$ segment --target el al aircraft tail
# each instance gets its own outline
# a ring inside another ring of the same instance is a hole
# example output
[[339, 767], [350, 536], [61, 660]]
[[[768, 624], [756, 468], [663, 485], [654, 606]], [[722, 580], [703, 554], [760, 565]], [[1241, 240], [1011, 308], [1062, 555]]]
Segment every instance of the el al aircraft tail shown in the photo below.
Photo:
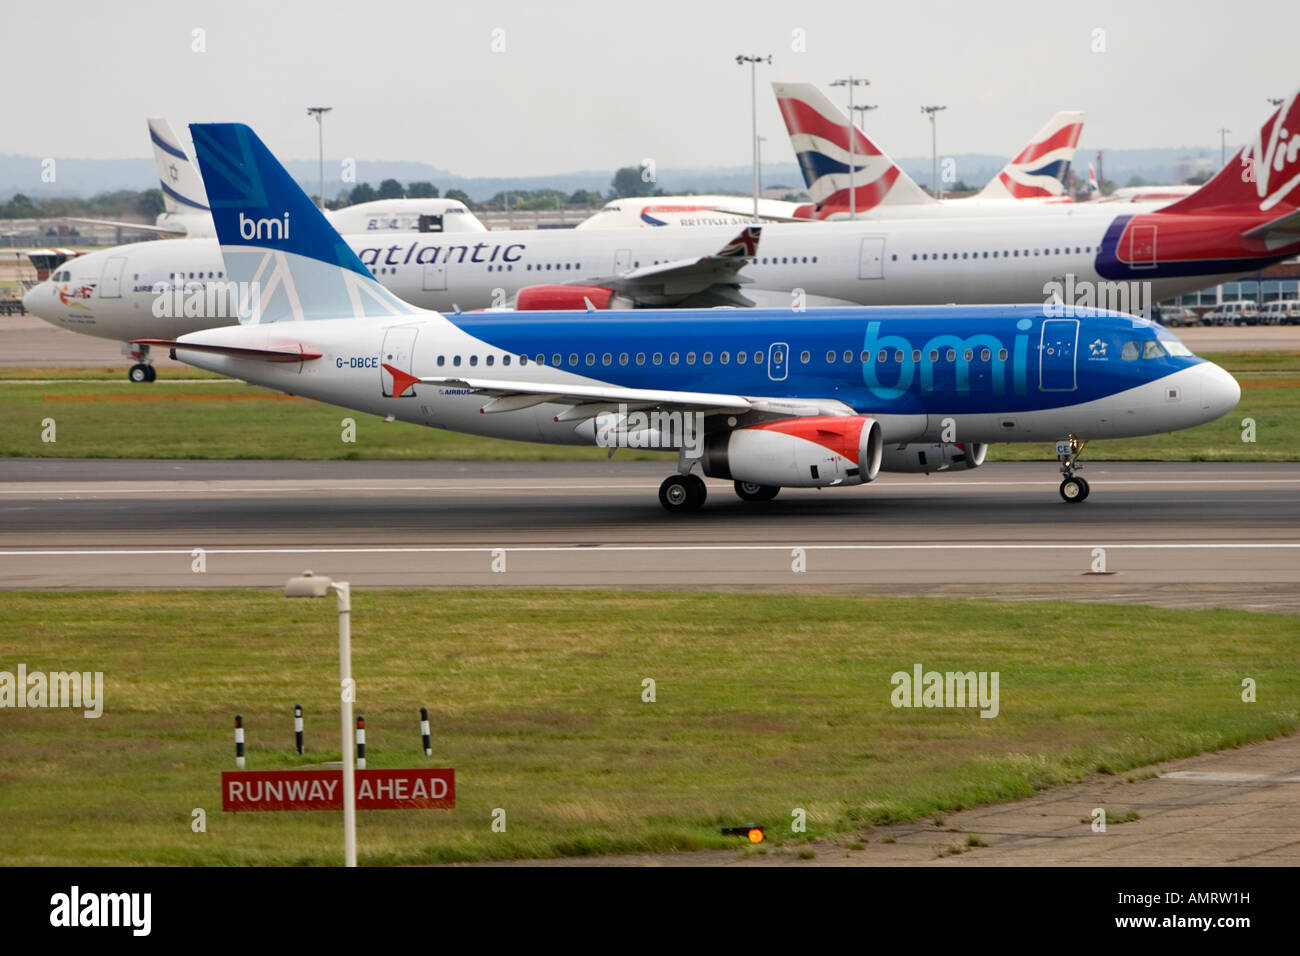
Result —
[[422, 312], [394, 296], [379, 283], [252, 130], [243, 124], [190, 124], [196, 152], [229, 280], [239, 283], [242, 297], [247, 288], [252, 315], [240, 318], [247, 324], [355, 317], [379, 317]]
[[204, 213], [209, 210], [200, 174], [187, 154], [169, 122], [164, 118], [150, 117], [147, 121], [166, 211], [172, 215]]
[[1288, 222], [1278, 232], [1300, 232], [1300, 217], [1296, 214], [1300, 204], [1300, 89], [1293, 92], [1263, 124], [1253, 138], [1206, 184], [1186, 197], [1162, 209], [1161, 213], [1173, 213], [1256, 215], [1272, 213]]
[[773, 88], [810, 195], [816, 205], [814, 216], [822, 218], [834, 212], [847, 212], [850, 207], [850, 158], [853, 168], [852, 187], [856, 195], [856, 209], [861, 213], [880, 206], [903, 204], [927, 204], [935, 201], [881, 150], [854, 126], [852, 153], [850, 157], [849, 125], [843, 113], [812, 83], [773, 83]]
[[983, 199], [1047, 199], [1065, 196], [1070, 165], [1082, 131], [1086, 114], [1080, 111], [1063, 111], [1057, 113], [1031, 140], [975, 197]]

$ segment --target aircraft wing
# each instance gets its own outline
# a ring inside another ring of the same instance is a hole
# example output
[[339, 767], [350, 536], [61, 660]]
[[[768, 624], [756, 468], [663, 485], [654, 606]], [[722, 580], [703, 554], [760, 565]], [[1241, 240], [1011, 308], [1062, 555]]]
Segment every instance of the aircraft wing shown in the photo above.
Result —
[[184, 228], [164, 227], [136, 222], [105, 220], [65, 216], [61, 217], [69, 221], [89, 224], [100, 225], [143, 231], [166, 235], [187, 236], [188, 232]]
[[[597, 278], [594, 282], [631, 299], [639, 306], [675, 306], [689, 304], [695, 306], [722, 305], [750, 306], [754, 304], [739, 293], [739, 285], [751, 281], [737, 275], [756, 255], [761, 234], [761, 226], [748, 226], [716, 253], [636, 268], [620, 274]], [[591, 284], [593, 280], [585, 279], [582, 284]]]
[[479, 411], [486, 414], [517, 410], [541, 404], [568, 405], [568, 409], [556, 416], [556, 421], [581, 421], [624, 406], [629, 409], [672, 409], [738, 415], [754, 412], [775, 418], [857, 414], [851, 407], [837, 400], [785, 399], [673, 390], [643, 389], [606, 385], [552, 384], [450, 376], [416, 377], [385, 363], [383, 368], [393, 376], [393, 394], [400, 394], [413, 384], [426, 384], [467, 390], [488, 399]]

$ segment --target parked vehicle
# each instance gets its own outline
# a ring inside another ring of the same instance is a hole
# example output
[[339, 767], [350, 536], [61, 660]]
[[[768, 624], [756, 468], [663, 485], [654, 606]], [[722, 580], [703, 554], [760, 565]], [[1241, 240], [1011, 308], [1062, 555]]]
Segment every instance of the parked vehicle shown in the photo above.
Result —
[[1268, 303], [1260, 310], [1259, 323], [1269, 325], [1294, 324], [1300, 324], [1300, 299], [1290, 299], [1288, 300], [1277, 300]]
[[1259, 312], [1257, 304], [1254, 300], [1239, 300], [1231, 302], [1224, 302], [1205, 315], [1205, 324], [1229, 326], [1244, 325], [1255, 325], [1259, 319]]
[[1173, 306], [1163, 306], [1159, 308], [1158, 321], [1162, 324], [1169, 327], [1196, 326], [1201, 324], [1201, 317], [1195, 310], [1185, 306], [1175, 305]]

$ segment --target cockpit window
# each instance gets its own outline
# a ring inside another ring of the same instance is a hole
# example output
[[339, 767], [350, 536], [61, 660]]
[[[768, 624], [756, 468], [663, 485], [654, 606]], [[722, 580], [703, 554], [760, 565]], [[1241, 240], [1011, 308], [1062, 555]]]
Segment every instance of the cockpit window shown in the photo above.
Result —
[[1147, 359], [1166, 357], [1168, 354], [1159, 341], [1153, 340], [1147, 340], [1143, 345], [1143, 349], [1142, 358]]
[[1165, 348], [1171, 356], [1182, 357], [1190, 357], [1194, 354], [1180, 341], [1171, 339], [1162, 339], [1161, 341]]
[[1140, 355], [1140, 343], [1136, 341], [1129, 341], [1124, 343], [1121, 352], [1121, 359], [1124, 361], [1134, 361], [1138, 359]]

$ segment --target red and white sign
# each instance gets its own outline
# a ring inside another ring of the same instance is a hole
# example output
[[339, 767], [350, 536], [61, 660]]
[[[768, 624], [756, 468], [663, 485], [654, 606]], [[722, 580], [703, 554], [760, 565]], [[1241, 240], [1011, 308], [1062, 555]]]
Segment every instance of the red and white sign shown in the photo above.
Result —
[[[222, 810], [229, 812], [305, 810], [339, 810], [343, 807], [342, 769], [329, 770], [234, 771], [222, 773]], [[355, 771], [356, 805], [358, 810], [389, 809], [451, 809], [455, 807], [455, 781], [453, 768], [439, 769], [372, 769]]]

